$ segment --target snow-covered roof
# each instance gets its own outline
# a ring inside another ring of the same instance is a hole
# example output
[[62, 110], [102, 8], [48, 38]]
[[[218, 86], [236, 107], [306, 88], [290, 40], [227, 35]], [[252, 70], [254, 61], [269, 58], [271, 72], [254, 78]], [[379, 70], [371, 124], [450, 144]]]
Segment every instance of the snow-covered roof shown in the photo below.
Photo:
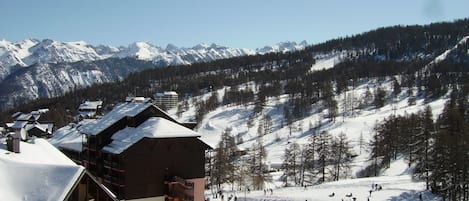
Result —
[[121, 153], [132, 145], [139, 141], [144, 137], [151, 138], [167, 138], [190, 137], [201, 137], [198, 133], [190, 129], [173, 122], [164, 118], [156, 117], [152, 117], [147, 120], [143, 123], [137, 127], [127, 127], [115, 133], [112, 137], [112, 142], [103, 148], [103, 150], [112, 153], [117, 154]]
[[28, 114], [22, 114], [18, 116], [17, 119], [19, 121], [26, 121], [30, 120], [33, 116], [34, 115]]
[[85, 101], [84, 103], [80, 104], [79, 109], [80, 110], [95, 110], [102, 106], [103, 101]]
[[81, 176], [84, 172], [84, 168], [77, 165], [45, 140], [37, 138], [30, 142], [20, 142], [20, 153], [15, 153], [7, 151], [4, 139], [0, 139], [0, 178], [3, 180], [0, 183], [0, 200], [64, 200], [75, 183]]
[[154, 95], [158, 97], [161, 96], [167, 96], [171, 95], [175, 96], [179, 95], [174, 91], [166, 91], [162, 93], [157, 93]]
[[80, 111], [78, 115], [77, 116], [82, 118], [86, 118], [93, 117], [97, 114], [96, 113], [95, 111]]
[[20, 112], [15, 112], [14, 115], [13, 113], [11, 117], [16, 118], [23, 113]]
[[151, 100], [151, 98], [139, 97], [126, 97], [126, 100], [124, 101], [129, 102], [139, 102], [141, 103], [146, 102], [150, 102]]
[[33, 111], [29, 113], [25, 113], [17, 112], [12, 115], [12, 117], [19, 121], [28, 121], [32, 118], [36, 121], [40, 118], [41, 114], [46, 113], [50, 110], [48, 109], [38, 109], [40, 110]]
[[11, 128], [17, 129], [21, 129], [25, 127], [24, 126], [29, 122], [25, 121], [15, 121], [14, 123], [8, 124], [7, 125]]
[[33, 128], [37, 128], [41, 130], [43, 132], [52, 133], [52, 131], [54, 124], [52, 123], [36, 123], [32, 124], [26, 124], [24, 127], [26, 131], [28, 131], [32, 129]]
[[81, 134], [79, 130], [80, 126], [87, 124], [91, 122], [95, 121], [95, 119], [85, 119], [76, 124], [72, 124], [68, 125], [56, 130], [53, 134], [51, 138], [48, 139], [49, 142], [56, 147], [63, 148], [70, 150], [75, 150], [73, 151], [81, 152], [83, 143], [87, 142], [87, 138]]
[[115, 123], [121, 119], [128, 116], [132, 117], [138, 114], [153, 105], [149, 103], [133, 102], [126, 102], [116, 106], [112, 111], [108, 113], [100, 119], [99, 119], [88, 124], [82, 126], [81, 132], [88, 135], [96, 135]]

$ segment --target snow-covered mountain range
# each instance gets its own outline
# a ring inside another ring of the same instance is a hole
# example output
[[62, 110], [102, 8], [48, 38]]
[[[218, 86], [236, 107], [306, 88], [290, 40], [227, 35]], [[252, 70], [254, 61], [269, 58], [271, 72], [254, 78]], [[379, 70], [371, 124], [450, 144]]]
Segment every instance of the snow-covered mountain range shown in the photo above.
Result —
[[14, 71], [13, 66], [27, 67], [34, 64], [57, 63], [67, 63], [81, 61], [92, 61], [110, 58], [125, 58], [129, 57], [136, 58], [140, 60], [152, 61], [164, 65], [171, 65], [188, 64], [196, 62], [205, 62], [220, 59], [260, 53], [295, 51], [309, 45], [304, 41], [298, 44], [294, 42], [284, 42], [254, 50], [243, 48], [231, 48], [214, 44], [206, 44], [202, 43], [190, 48], [177, 47], [169, 43], [166, 48], [159, 47], [147, 42], [136, 42], [129, 45], [116, 47], [103, 45], [95, 46], [89, 44], [83, 41], [69, 42], [61, 42], [48, 39], [41, 40], [33, 39], [27, 39], [17, 42], [11, 42], [4, 40], [0, 40], [0, 78], [4, 78]]
[[[255, 50], [243, 48], [231, 48], [214, 44], [199, 44], [190, 48], [179, 47], [169, 44], [164, 48], [145, 42], [136, 42], [126, 46], [115, 47], [102, 45], [94, 46], [83, 41], [71, 42], [61, 42], [48, 39], [43, 40], [27, 39], [18, 42], [0, 41], [0, 105], [7, 107], [16, 102], [24, 102], [38, 98], [59, 96], [70, 90], [89, 86], [96, 83], [111, 82], [123, 79], [130, 73], [153, 67], [162, 67], [172, 65], [183, 65], [200, 62], [208, 62], [213, 60], [257, 54], [265, 54], [271, 52], [286, 52], [301, 49], [308, 45], [305, 41], [299, 44], [292, 42], [285, 42]], [[134, 64], [125, 59], [137, 60]]]

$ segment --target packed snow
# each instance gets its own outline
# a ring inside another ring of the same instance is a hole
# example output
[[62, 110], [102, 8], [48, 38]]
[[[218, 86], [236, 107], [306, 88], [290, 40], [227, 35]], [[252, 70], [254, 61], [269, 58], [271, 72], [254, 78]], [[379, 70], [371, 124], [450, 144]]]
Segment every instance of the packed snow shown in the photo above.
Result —
[[325, 55], [318, 55], [315, 57], [316, 61], [315, 64], [312, 65], [310, 71], [314, 71], [325, 70], [332, 68], [336, 65], [343, 61], [343, 60], [345, 57], [343, 52], [339, 52], [341, 53], [333, 53]]
[[430, 65], [433, 64], [435, 64], [445, 60], [451, 52], [455, 50], [458, 46], [463, 44], [466, 43], [469, 38], [469, 36], [467, 36], [463, 38], [452, 48], [447, 50], [440, 55], [435, 58], [434, 61], [431, 62]]

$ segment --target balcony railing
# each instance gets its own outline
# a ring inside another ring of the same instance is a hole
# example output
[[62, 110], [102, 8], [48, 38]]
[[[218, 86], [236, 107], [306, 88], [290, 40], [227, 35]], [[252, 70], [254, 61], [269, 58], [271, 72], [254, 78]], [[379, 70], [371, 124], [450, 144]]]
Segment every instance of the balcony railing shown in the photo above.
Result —
[[105, 183], [106, 183], [119, 187], [125, 187], [125, 182], [123, 178], [121, 178], [114, 176], [108, 175], [104, 175], [103, 179]]
[[194, 199], [194, 183], [191, 181], [184, 180], [183, 178], [175, 176], [173, 181], [168, 181], [169, 192], [168, 199], [176, 201], [176, 200], [181, 201], [193, 201]]
[[105, 159], [103, 162], [104, 162], [104, 168], [110, 169], [118, 172], [125, 172], [125, 170], [123, 166], [119, 163], [114, 161], [110, 161]]
[[97, 163], [97, 159], [93, 157], [90, 157], [86, 155], [83, 155], [82, 160], [84, 163], [96, 165]]

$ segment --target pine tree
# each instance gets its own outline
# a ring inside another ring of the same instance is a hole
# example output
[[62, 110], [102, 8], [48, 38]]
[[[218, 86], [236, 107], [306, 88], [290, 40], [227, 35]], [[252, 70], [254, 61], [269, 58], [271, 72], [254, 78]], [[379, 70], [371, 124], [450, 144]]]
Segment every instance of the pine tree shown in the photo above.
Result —
[[374, 104], [376, 108], [380, 108], [384, 106], [385, 102], [386, 92], [382, 87], [378, 87], [375, 92], [375, 95]]
[[380, 167], [380, 163], [379, 158], [381, 158], [382, 154], [381, 145], [381, 136], [379, 135], [380, 125], [376, 124], [373, 130], [374, 130], [372, 140], [370, 141], [371, 153], [371, 159], [373, 162], [373, 170], [372, 175], [374, 176], [378, 176], [378, 171]]
[[401, 86], [399, 82], [396, 77], [393, 77], [393, 92], [392, 92], [394, 97], [397, 97], [401, 92]]
[[[318, 135], [317, 135], [312, 134], [308, 139], [308, 144], [306, 144], [303, 150], [303, 159], [304, 163], [305, 175], [303, 181], [307, 181], [306, 180], [310, 183], [314, 183], [314, 180], [317, 174], [316, 163], [316, 150], [318, 138]], [[308, 179], [305, 178], [307, 177]], [[302, 184], [305, 185], [307, 184]]]
[[254, 188], [259, 190], [264, 188], [264, 183], [271, 180], [267, 167], [266, 162], [267, 153], [263, 144], [263, 134], [259, 132], [259, 136], [257, 138], [256, 142], [251, 148], [249, 158], [249, 167]]
[[238, 148], [236, 144], [235, 139], [231, 134], [232, 128], [227, 127], [221, 135], [221, 139], [216, 150], [214, 165], [214, 171], [213, 175], [215, 178], [219, 189], [223, 183], [231, 183], [233, 186], [237, 176], [235, 168], [236, 167], [236, 163], [238, 159]]
[[[333, 176], [333, 180], [337, 181], [341, 178], [341, 174], [344, 177], [347, 177], [349, 170], [350, 172], [351, 154], [349, 142], [345, 133], [340, 133], [338, 137], [333, 140], [331, 144], [331, 159], [332, 163], [334, 166]], [[343, 175], [340, 173], [344, 173]]]
[[418, 114], [409, 116], [412, 118], [417, 118], [417, 120], [411, 120], [409, 125], [411, 134], [410, 139], [408, 146], [410, 150], [409, 157], [409, 163], [415, 163], [416, 165], [414, 173], [414, 176], [421, 179], [425, 179], [426, 183], [426, 188], [429, 189], [429, 181], [428, 183], [429, 176], [431, 143], [433, 140], [434, 126], [431, 109], [428, 105], [423, 112], [419, 112]]
[[328, 116], [330, 119], [330, 121], [335, 121], [335, 119], [338, 113], [338, 104], [336, 100], [334, 99], [334, 95], [331, 84], [329, 83], [325, 83], [322, 87], [322, 92], [323, 96], [324, 106], [327, 110], [328, 112]]
[[365, 92], [362, 98], [361, 97], [360, 107], [363, 108], [364, 108], [370, 105], [371, 104], [372, 104], [374, 98], [372, 93], [371, 92], [370, 88], [367, 85], [365, 91]]
[[184, 113], [183, 106], [182, 104], [178, 104], [176, 114], [177, 117], [179, 118], [183, 117], [182, 116], [183, 111]]
[[411, 106], [416, 104], [416, 98], [415, 96], [412, 88], [409, 88], [408, 91], [408, 105]]
[[438, 193], [451, 200], [468, 200], [469, 187], [467, 183], [469, 172], [469, 165], [467, 161], [469, 160], [469, 136], [467, 120], [464, 119], [467, 113], [466, 98], [458, 97], [458, 91], [453, 89], [451, 96], [442, 113], [437, 121], [437, 129], [433, 151], [432, 169], [430, 177], [433, 192]]
[[258, 135], [263, 135], [261, 136], [268, 134], [272, 132], [273, 128], [272, 129], [273, 124], [272, 120], [270, 116], [271, 115], [265, 114], [267, 115], [263, 115], [263, 116], [259, 123], [258, 130]]
[[318, 157], [318, 162], [317, 167], [318, 173], [319, 171], [321, 175], [320, 182], [325, 182], [326, 180], [326, 171], [327, 167], [330, 163], [331, 155], [332, 157], [331, 150], [331, 138], [330, 134], [326, 131], [325, 131], [318, 135], [317, 144], [315, 151]]
[[295, 185], [299, 184], [299, 180], [300, 172], [299, 164], [301, 159], [300, 147], [299, 144], [295, 143], [290, 143], [290, 144], [285, 150], [284, 154], [284, 158], [281, 169], [284, 170], [284, 177], [285, 187], [288, 186], [288, 178], [293, 178], [294, 183]]

